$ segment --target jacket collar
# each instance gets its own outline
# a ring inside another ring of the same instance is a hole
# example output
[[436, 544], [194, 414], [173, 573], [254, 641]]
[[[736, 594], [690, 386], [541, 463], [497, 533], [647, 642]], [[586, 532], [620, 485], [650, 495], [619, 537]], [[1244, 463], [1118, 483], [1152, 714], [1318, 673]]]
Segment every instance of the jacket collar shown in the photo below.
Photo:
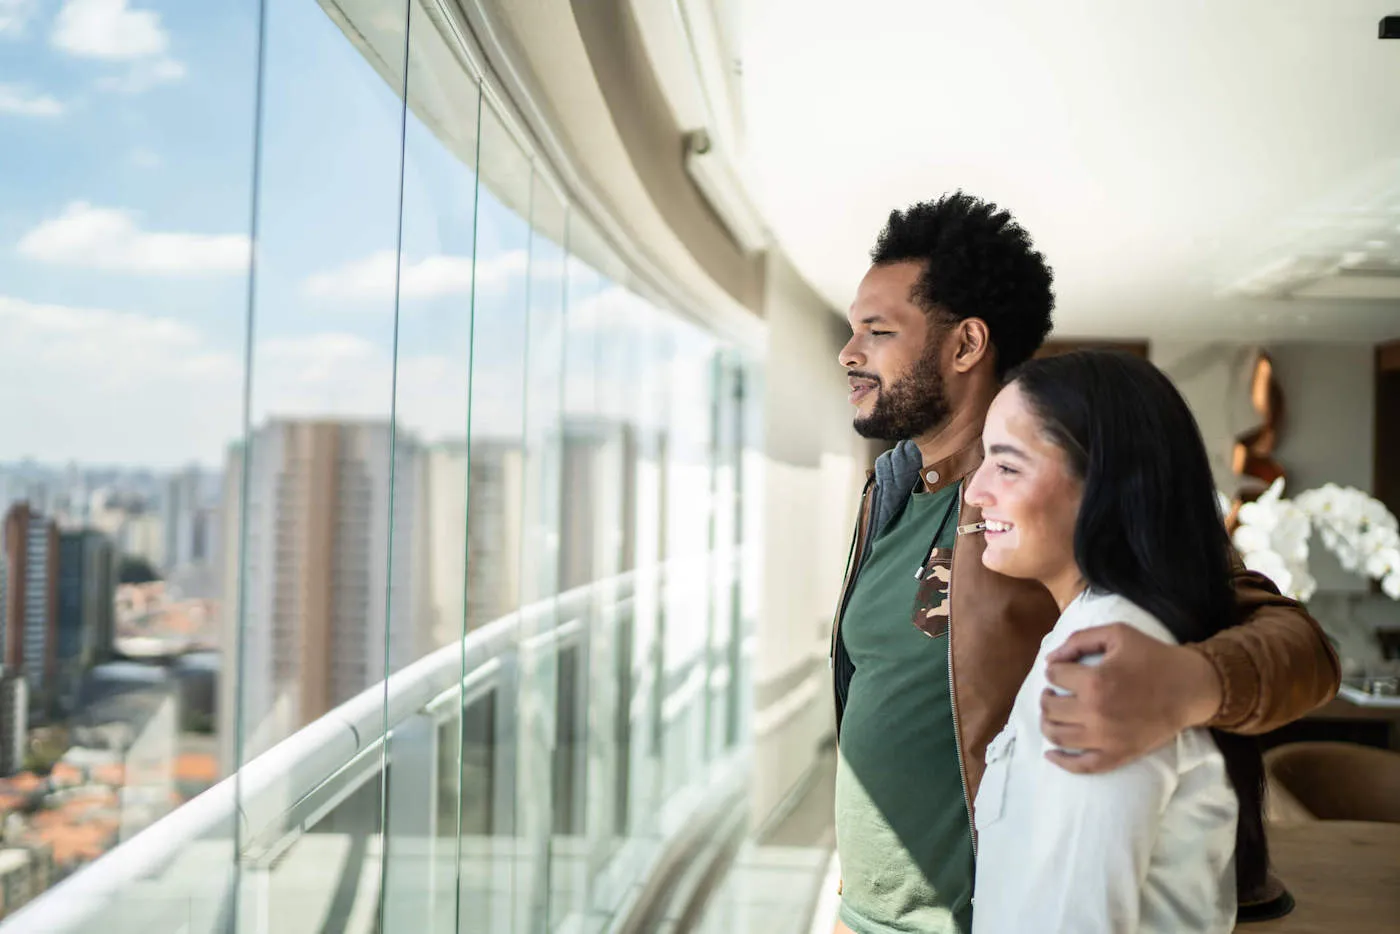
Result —
[[963, 479], [979, 466], [982, 460], [981, 437], [929, 467], [923, 467], [921, 452], [912, 440], [903, 441], [879, 457], [872, 472], [872, 482], [868, 491], [868, 502], [871, 542], [901, 513], [911, 493], [917, 488], [923, 492], [935, 492]]
[[919, 476], [922, 484], [921, 491], [926, 493], [935, 492], [969, 476], [979, 467], [983, 459], [982, 442], [979, 436], [964, 447], [945, 458], [927, 467], [921, 467]]

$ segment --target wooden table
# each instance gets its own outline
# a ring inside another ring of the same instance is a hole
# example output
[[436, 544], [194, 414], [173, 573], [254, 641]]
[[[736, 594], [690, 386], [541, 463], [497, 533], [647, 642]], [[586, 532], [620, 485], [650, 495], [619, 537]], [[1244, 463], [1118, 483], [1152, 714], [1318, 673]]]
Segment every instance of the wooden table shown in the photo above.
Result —
[[1244, 934], [1395, 934], [1400, 930], [1400, 824], [1330, 821], [1270, 824], [1268, 834], [1274, 871], [1295, 897], [1297, 906], [1290, 915], [1274, 921], [1241, 925], [1236, 930]]
[[1358, 705], [1340, 696], [1300, 719], [1261, 737], [1263, 747], [1268, 748], [1286, 743], [1308, 741], [1342, 741], [1400, 750], [1400, 708]]

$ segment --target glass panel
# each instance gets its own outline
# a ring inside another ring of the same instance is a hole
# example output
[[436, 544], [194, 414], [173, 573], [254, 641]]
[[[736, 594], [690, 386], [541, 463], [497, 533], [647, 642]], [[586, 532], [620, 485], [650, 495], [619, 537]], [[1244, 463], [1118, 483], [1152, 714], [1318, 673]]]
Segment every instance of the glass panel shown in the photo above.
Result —
[[[26, 86], [0, 72], [4, 121], [25, 126], [0, 156], [0, 233], [18, 246], [0, 259], [0, 391], [30, 400], [1, 439], [0, 705], [27, 721], [0, 753], [7, 847], [26, 850], [25, 887], [37, 891], [241, 766], [233, 780], [116, 860], [106, 888], [53, 904], [66, 921], [37, 927], [17, 915], [14, 930], [211, 931], [522, 931], [591, 929], [611, 917], [654, 865], [660, 838], [709, 779], [705, 766], [745, 731], [747, 666], [758, 584], [751, 559], [738, 579], [729, 546], [757, 542], [758, 410], [737, 391], [742, 369], [715, 341], [624, 287], [631, 277], [598, 232], [576, 217], [507, 120], [486, 108], [438, 4], [419, 0], [250, 0], [157, 11], [154, 0], [64, 4], [42, 43], [24, 2], [0, 19]], [[144, 36], [150, 51], [118, 61], [91, 51], [102, 33]], [[117, 722], [136, 738], [115, 752], [103, 744]]]
[[739, 668], [735, 675], [738, 695], [737, 741], [746, 744], [752, 737], [753, 698], [753, 654], [762, 596], [764, 540], [764, 509], [765, 441], [763, 421], [764, 371], [755, 361], [746, 360], [742, 372], [742, 444], [739, 479], [740, 554], [739, 597]]
[[[0, 753], [0, 806], [7, 860], [3, 907], [7, 930], [44, 930], [56, 911], [84, 928], [114, 931], [210, 926], [225, 911], [233, 891], [232, 812], [228, 787], [206, 791], [230, 769], [231, 725], [217, 720], [218, 686], [237, 683], [236, 657], [227, 653], [240, 507], [237, 484], [225, 473], [225, 450], [242, 435], [259, 4], [245, 0], [216, 4], [0, 4], [0, 397], [8, 401], [0, 444], [0, 713], [7, 727]], [[142, 880], [91, 894], [115, 865], [98, 857], [198, 796], [207, 819], [182, 825], [179, 864], [133, 853], [126, 866]], [[28, 901], [71, 873], [68, 899], [17, 914]]]
[[712, 342], [699, 330], [670, 318], [666, 332], [668, 353], [661, 372], [668, 382], [664, 456], [665, 540], [664, 691], [661, 710], [664, 734], [664, 788], [668, 796], [681, 788], [704, 766], [704, 755], [710, 584], [710, 505], [712, 498], [710, 467], [712, 408]]
[[[636, 537], [638, 407], [649, 378], [638, 369], [640, 320], [636, 300], [615, 282], [624, 275], [615, 261], [594, 279], [579, 263], [570, 279], [570, 346], [583, 358], [591, 348], [597, 360], [595, 373], [596, 419], [573, 414], [585, 387], [575, 388], [571, 369], [567, 405], [577, 452], [569, 460], [590, 465], [594, 495], [590, 509], [596, 578], [606, 582], [595, 594], [595, 623], [590, 632], [587, 801], [587, 905], [596, 916], [609, 917], [618, 907], [640, 857], [640, 846], [628, 846], [634, 788], [634, 761], [639, 776], [643, 767], [652, 697], [640, 681], [644, 662], [634, 654]], [[580, 223], [571, 228], [571, 242], [592, 255], [607, 256], [608, 250]], [[576, 506], [580, 481], [569, 479], [566, 517], [585, 507]]]
[[664, 425], [667, 402], [666, 361], [669, 354], [669, 334], [651, 307], [630, 294], [625, 299], [624, 317], [635, 336], [628, 366], [618, 374], [636, 374], [635, 386], [624, 383], [625, 390], [633, 394], [636, 442], [631, 454], [634, 483], [630, 491], [631, 531], [630, 565], [634, 570], [634, 597], [628, 637], [626, 697], [629, 711], [629, 830], [634, 838], [650, 843], [661, 801], [661, 715], [664, 684], [661, 675], [662, 653], [661, 585], [662, 573]]
[[[532, 169], [527, 155], [491, 108], [483, 108], [481, 118], [472, 356], [468, 478], [468, 520], [466, 598], [468, 631], [495, 626], [521, 626], [516, 615], [522, 593], [521, 559], [525, 542], [525, 448], [530, 228], [528, 222]], [[462, 834], [460, 875], [461, 931], [501, 932], [516, 929], [516, 892], [528, 898], [528, 864], [523, 865], [518, 838], [517, 787], [520, 684], [528, 678], [518, 654], [503, 659], [500, 683], [493, 696], [491, 728], [466, 732], [463, 753], [464, 798], [476, 793], [484, 773], [475, 763], [490, 762], [491, 820], [476, 834]]]
[[738, 544], [739, 528], [737, 484], [741, 421], [738, 373], [732, 353], [714, 355], [714, 413], [712, 449], [714, 502], [712, 523], [714, 546], [710, 632], [706, 750], [708, 759], [732, 746], [735, 730], [733, 696], [738, 639], [735, 627], [738, 619]]
[[429, 703], [392, 727], [388, 750], [384, 930], [451, 933], [457, 926], [458, 829], [460, 821], [463, 652], [467, 531], [468, 420], [479, 88], [459, 63], [434, 19], [416, 1], [412, 8], [400, 267], [397, 346], [396, 459], [392, 561], [391, 644], [402, 650], [389, 658], [393, 673], [411, 665], [414, 696]]
[[387, 625], [411, 614], [406, 561], [390, 573], [391, 528], [403, 519], [412, 484], [396, 485], [396, 478], [412, 474], [413, 440], [397, 445], [392, 425], [403, 103], [396, 91], [402, 84], [406, 6], [390, 3], [351, 21], [339, 6], [333, 16], [310, 0], [275, 0], [267, 5], [257, 287], [254, 309], [249, 439], [229, 454], [229, 473], [240, 473], [249, 495], [245, 510], [240, 703], [228, 710], [239, 717], [240, 759], [246, 763], [335, 708], [339, 756], [309, 747], [305, 738], [244, 769], [239, 791], [248, 833], [241, 846], [242, 894], [237, 927], [249, 931], [366, 930], [379, 916], [382, 875], [382, 781], [383, 680], [389, 668], [413, 656], [413, 629]]
[[527, 608], [520, 633], [521, 675], [516, 815], [522, 874], [517, 876], [516, 932], [536, 932], [549, 929], [550, 845], [554, 824], [553, 791], [556, 780], [554, 754], [561, 652], [576, 653], [584, 620], [573, 614], [561, 615], [557, 600], [558, 564], [564, 300], [564, 251], [560, 245], [566, 225], [565, 205], [540, 175], [532, 176], [525, 388], [525, 479], [523, 505], [524, 534], [521, 561], [521, 606]]
[[[559, 573], [561, 590], [567, 592], [588, 586], [588, 599], [574, 604], [583, 623], [578, 643], [561, 653], [556, 721], [552, 885], [550, 916], [555, 929], [573, 924], [588, 911], [588, 883], [592, 869], [605, 854], [598, 853], [598, 832], [612, 830], [612, 791], [616, 782], [616, 747], [610, 730], [598, 729], [599, 724], [613, 725], [616, 713], [614, 638], [604, 609], [615, 604], [616, 584], [601, 584], [602, 577], [616, 575], [616, 559], [609, 561], [603, 530], [616, 534], [603, 515], [608, 501], [601, 469], [606, 438], [598, 411], [598, 333], [589, 318], [602, 290], [602, 279], [594, 269], [571, 255], [566, 264], [566, 309], [564, 335]], [[597, 236], [576, 214], [570, 220], [568, 239], [571, 253], [582, 244], [595, 245]]]

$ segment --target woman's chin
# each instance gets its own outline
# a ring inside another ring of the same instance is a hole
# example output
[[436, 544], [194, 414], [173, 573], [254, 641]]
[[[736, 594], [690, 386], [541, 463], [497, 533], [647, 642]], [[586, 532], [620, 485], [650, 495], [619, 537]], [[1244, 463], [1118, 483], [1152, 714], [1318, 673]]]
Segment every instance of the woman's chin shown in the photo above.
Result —
[[1026, 576], [1017, 573], [1015, 560], [1013, 555], [1007, 554], [1001, 549], [994, 546], [984, 551], [982, 555], [982, 562], [987, 569], [1004, 576], [1016, 578]]

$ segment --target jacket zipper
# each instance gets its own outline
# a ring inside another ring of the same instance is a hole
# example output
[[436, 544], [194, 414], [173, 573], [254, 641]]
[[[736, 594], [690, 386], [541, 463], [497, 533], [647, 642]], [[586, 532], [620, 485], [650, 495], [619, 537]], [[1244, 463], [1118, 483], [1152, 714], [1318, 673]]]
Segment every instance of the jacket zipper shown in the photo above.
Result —
[[[965, 764], [962, 749], [954, 681], [952, 648], [953, 632], [952, 621], [953, 572], [952, 561], [950, 561], [948, 593], [948, 633], [947, 664], [949, 691], [956, 749], [964, 801], [975, 860], [977, 849], [977, 839], [974, 825]], [[957, 511], [954, 526], [960, 518], [963, 485], [960, 481], [958, 489]]]

